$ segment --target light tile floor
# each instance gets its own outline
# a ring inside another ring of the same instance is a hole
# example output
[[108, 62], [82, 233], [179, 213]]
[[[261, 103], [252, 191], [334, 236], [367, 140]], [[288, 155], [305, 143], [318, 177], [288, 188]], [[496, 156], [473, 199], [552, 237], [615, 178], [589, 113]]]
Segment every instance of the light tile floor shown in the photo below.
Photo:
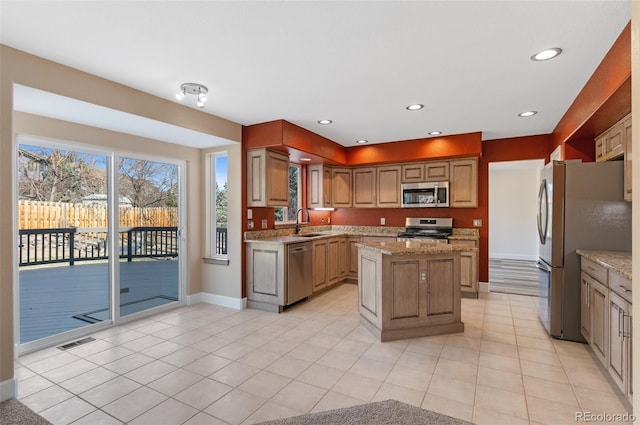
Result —
[[250, 309], [239, 311], [206, 304], [188, 306], [94, 334], [96, 341], [62, 352], [54, 347], [20, 357], [16, 364], [19, 400], [55, 424], [247, 424], [387, 399], [393, 399], [481, 424], [557, 424], [574, 423], [576, 412], [621, 413], [627, 411], [584, 344], [551, 340], [538, 322], [535, 297], [490, 293], [477, 300], [463, 299], [462, 311], [465, 333], [381, 343], [359, 324], [356, 286], [347, 283], [279, 315]]

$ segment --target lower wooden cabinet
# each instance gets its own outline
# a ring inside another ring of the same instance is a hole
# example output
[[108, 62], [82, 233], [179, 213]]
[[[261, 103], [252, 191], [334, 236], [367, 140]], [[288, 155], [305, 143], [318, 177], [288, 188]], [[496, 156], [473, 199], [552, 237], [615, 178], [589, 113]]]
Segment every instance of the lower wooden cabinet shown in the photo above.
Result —
[[284, 305], [284, 264], [285, 248], [282, 243], [247, 243], [246, 251], [247, 255], [247, 273], [246, 277], [247, 293], [247, 300], [249, 307], [254, 307], [270, 311], [278, 311], [279, 307]]
[[313, 288], [313, 292], [316, 292], [325, 289], [328, 285], [327, 265], [328, 259], [328, 239], [320, 239], [312, 242], [312, 246], [313, 260], [312, 264]]
[[627, 395], [630, 388], [631, 378], [630, 370], [631, 366], [631, 304], [614, 292], [610, 292], [609, 297], [609, 356], [608, 367], [610, 375], [623, 393]]
[[461, 252], [461, 288], [463, 297], [478, 298], [479, 286], [479, 266], [477, 246], [479, 242], [471, 240], [457, 240], [450, 240], [450, 244], [460, 246], [465, 246], [473, 249]]
[[347, 276], [346, 276], [349, 280], [353, 280], [357, 281], [358, 275], [358, 249], [356, 244], [360, 242], [361, 238], [357, 236], [351, 236], [346, 238], [346, 242], [347, 246], [346, 249], [348, 259], [347, 260]]

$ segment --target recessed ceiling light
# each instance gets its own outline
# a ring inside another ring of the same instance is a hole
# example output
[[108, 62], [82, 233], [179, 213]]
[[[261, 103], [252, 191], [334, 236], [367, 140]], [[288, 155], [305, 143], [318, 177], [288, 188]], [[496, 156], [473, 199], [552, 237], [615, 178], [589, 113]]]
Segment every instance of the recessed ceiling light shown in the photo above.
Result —
[[332, 123], [332, 120], [324, 119], [320, 120], [318, 120], [317, 123], [323, 125], [327, 125]]
[[529, 117], [537, 114], [537, 111], [527, 111], [518, 114], [519, 117]]
[[359, 140], [357, 140], [356, 143], [359, 144], [364, 144], [368, 143], [368, 141], [363, 139]]
[[431, 132], [427, 133], [430, 135], [440, 135], [443, 133], [440, 131], [433, 131]]
[[304, 162], [310, 162], [311, 160], [311, 158], [305, 157], [301, 157], [300, 160]]
[[412, 104], [406, 107], [407, 110], [419, 110], [423, 108], [425, 106], [421, 104]]
[[550, 49], [545, 49], [531, 56], [531, 60], [536, 61], [543, 61], [551, 59], [561, 54], [562, 50], [561, 48], [548, 48]]

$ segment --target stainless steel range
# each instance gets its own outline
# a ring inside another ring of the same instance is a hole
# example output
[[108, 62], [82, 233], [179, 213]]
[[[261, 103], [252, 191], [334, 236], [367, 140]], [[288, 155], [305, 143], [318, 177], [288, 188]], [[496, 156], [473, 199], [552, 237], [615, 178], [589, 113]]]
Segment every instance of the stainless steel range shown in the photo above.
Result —
[[429, 241], [437, 243], [448, 243], [448, 238], [452, 233], [452, 218], [421, 218], [407, 217], [405, 223], [405, 232], [402, 232], [397, 235], [397, 241]]

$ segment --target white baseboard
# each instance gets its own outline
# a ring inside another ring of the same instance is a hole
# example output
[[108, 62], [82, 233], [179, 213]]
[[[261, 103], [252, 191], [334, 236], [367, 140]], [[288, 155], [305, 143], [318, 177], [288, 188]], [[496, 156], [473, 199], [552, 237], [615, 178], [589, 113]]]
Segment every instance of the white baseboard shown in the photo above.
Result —
[[489, 259], [495, 259], [514, 260], [533, 261], [537, 261], [539, 257], [535, 255], [520, 254], [498, 253], [489, 253]]
[[479, 282], [479, 288], [478, 286], [479, 292], [489, 292], [489, 282]]
[[242, 310], [247, 308], [247, 298], [241, 298], [241, 299], [214, 294], [201, 292], [190, 297], [197, 297], [199, 303], [200, 302], [207, 303], [235, 309], [238, 310]]
[[201, 295], [203, 293], [196, 293], [198, 294], [188, 295], [186, 296], [186, 300], [185, 300], [187, 305], [193, 305], [202, 302]]
[[16, 385], [16, 381], [13, 377], [12, 379], [0, 382], [0, 402], [11, 399], [15, 398], [17, 395]]

